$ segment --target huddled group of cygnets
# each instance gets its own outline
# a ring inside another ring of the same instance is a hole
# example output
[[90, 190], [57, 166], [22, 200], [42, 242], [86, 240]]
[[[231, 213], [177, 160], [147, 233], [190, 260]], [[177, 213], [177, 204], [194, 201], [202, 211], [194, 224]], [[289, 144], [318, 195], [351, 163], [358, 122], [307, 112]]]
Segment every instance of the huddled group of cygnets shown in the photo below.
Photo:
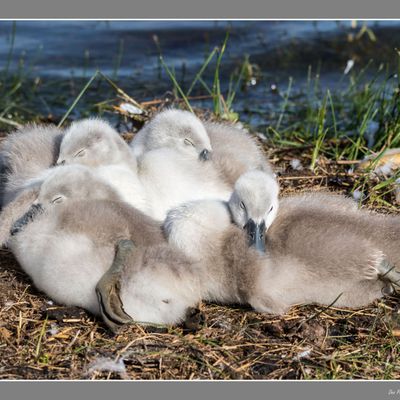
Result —
[[236, 126], [203, 121], [187, 111], [170, 109], [158, 113], [138, 132], [129, 145], [104, 119], [87, 119], [75, 122], [64, 130], [45, 125], [29, 125], [11, 134], [3, 141], [0, 155], [4, 170], [2, 182], [2, 210], [0, 216], [0, 241], [12, 251], [21, 266], [39, 289], [61, 304], [82, 307], [103, 318], [112, 329], [129, 322], [169, 324], [180, 323], [202, 301], [224, 304], [248, 304], [260, 313], [283, 314], [294, 304], [315, 303], [340, 307], [359, 308], [393, 291], [400, 278], [396, 268], [400, 262], [400, 217], [359, 210], [352, 199], [333, 194], [303, 194], [279, 199], [279, 187], [273, 170], [251, 135]]

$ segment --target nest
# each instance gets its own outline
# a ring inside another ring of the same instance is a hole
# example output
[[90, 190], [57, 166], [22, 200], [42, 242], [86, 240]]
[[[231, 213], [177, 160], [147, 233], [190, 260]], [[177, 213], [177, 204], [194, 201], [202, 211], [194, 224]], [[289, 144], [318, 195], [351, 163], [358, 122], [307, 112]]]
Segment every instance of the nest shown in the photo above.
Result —
[[[181, 326], [169, 327], [131, 325], [114, 336], [100, 320], [81, 309], [59, 306], [35, 289], [27, 276], [21, 271], [11, 253], [1, 249], [0, 269], [0, 378], [7, 379], [337, 379], [400, 379], [400, 366], [396, 361], [399, 357], [400, 315], [398, 311], [398, 297], [388, 297], [360, 310], [347, 310], [318, 306], [294, 306], [286, 316], [274, 317], [257, 313], [246, 307], [202, 304], [201, 310], [205, 317], [204, 324], [190, 331]], [[348, 171], [348, 165], [333, 162], [320, 156], [315, 171], [308, 170], [312, 149], [308, 147], [292, 149], [272, 148], [263, 144], [266, 153], [278, 172], [283, 196], [308, 191], [329, 191], [349, 193], [360, 175]], [[366, 205], [390, 213], [392, 208], [370, 202]], [[386, 198], [387, 204], [393, 204], [394, 197], [389, 193]]]

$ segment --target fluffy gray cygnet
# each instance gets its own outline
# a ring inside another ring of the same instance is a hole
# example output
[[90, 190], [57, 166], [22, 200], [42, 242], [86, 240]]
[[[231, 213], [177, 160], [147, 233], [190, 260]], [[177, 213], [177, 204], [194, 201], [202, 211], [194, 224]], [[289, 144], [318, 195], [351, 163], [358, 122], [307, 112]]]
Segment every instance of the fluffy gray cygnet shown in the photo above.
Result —
[[[212, 165], [219, 175], [220, 180], [232, 189], [238, 178], [245, 172], [256, 169], [261, 170], [274, 177], [271, 166], [253, 138], [244, 130], [228, 124], [207, 122], [203, 122], [191, 112], [175, 109], [169, 109], [159, 113], [139, 131], [130, 144], [133, 152], [138, 158], [140, 163], [147, 153], [163, 148], [178, 150], [182, 154], [195, 153], [199, 155], [199, 159], [210, 160]], [[172, 152], [169, 157], [180, 157], [176, 153]], [[201, 169], [205, 167], [198, 163], [196, 168]]]
[[[233, 303], [250, 304], [256, 311], [274, 314], [284, 314], [293, 304], [314, 303], [354, 308], [365, 306], [391, 291], [391, 284], [399, 283], [400, 275], [393, 267], [400, 262], [400, 252], [397, 245], [397, 239], [400, 232], [400, 218], [396, 216], [384, 216], [357, 210], [351, 200], [335, 195], [310, 194], [297, 196], [281, 200], [279, 212], [267, 231], [265, 254], [249, 246], [249, 237], [244, 229], [231, 221], [239, 220], [232, 198], [228, 203], [211, 200], [192, 202], [170, 212], [165, 223], [165, 228], [170, 245], [186, 255], [190, 263], [174, 264], [168, 254], [152, 249], [140, 249], [128, 242], [124, 242], [120, 260], [134, 260], [119, 271], [121, 301], [125, 311], [135, 320], [162, 323], [175, 323], [183, 319], [187, 310], [202, 299], [226, 304]], [[252, 179], [251, 174], [235, 187], [233, 198], [244, 200], [248, 194], [240, 188], [252, 186], [254, 193], [265, 190], [265, 182]], [[270, 210], [272, 203], [264, 204], [264, 209]], [[264, 196], [253, 198], [255, 205]], [[245, 209], [250, 209], [248, 201]]]
[[[63, 166], [53, 169], [52, 173], [40, 187], [25, 191], [12, 202], [8, 204], [0, 215], [0, 238], [2, 243], [6, 242], [16, 257], [22, 268], [32, 279], [36, 287], [44, 292], [57, 302], [68, 305], [80, 306], [98, 315], [100, 311], [95, 291], [95, 286], [104, 273], [108, 270], [114, 259], [116, 243], [124, 239], [133, 240], [137, 246], [149, 246], [166, 242], [160, 224], [123, 202], [115, 191], [101, 180], [89, 168], [82, 166]], [[10, 232], [18, 219], [27, 210], [28, 218], [15, 229], [11, 237]], [[27, 202], [34, 205], [28, 210], [26, 208]]]

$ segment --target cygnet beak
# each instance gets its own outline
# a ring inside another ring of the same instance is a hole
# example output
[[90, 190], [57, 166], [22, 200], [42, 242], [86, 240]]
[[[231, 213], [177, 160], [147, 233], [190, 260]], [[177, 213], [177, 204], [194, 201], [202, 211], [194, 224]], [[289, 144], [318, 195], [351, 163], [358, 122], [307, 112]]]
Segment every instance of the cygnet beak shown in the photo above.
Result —
[[210, 159], [211, 157], [211, 152], [209, 150], [205, 149], [204, 149], [200, 152], [199, 157], [199, 159], [202, 161], [206, 161]]
[[12, 227], [10, 231], [11, 236], [13, 236], [20, 232], [20, 231], [24, 229], [24, 227], [35, 219], [38, 215], [43, 213], [44, 210], [41, 204], [35, 202], [24, 215], [17, 220]]
[[244, 227], [248, 236], [249, 243], [249, 247], [254, 247], [260, 252], [265, 253], [266, 249], [265, 244], [265, 221], [263, 220], [258, 224], [255, 223], [253, 219], [249, 219]]

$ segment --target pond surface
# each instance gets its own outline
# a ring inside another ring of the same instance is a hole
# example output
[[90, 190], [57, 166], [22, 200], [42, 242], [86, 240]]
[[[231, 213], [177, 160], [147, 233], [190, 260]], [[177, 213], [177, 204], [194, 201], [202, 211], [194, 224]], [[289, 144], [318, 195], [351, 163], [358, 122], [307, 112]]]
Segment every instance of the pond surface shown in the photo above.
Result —
[[[99, 69], [118, 83], [127, 93], [141, 101], [159, 97], [172, 87], [171, 81], [160, 64], [158, 42], [166, 63], [173, 70], [180, 85], [186, 90], [209, 54], [215, 46], [221, 46], [228, 30], [230, 31], [227, 48], [222, 60], [220, 78], [223, 92], [227, 93], [232, 72], [239, 71], [247, 55], [253, 67], [246, 83], [239, 86], [233, 109], [239, 112], [246, 122], [259, 126], [266, 125], [265, 116], [279, 109], [290, 78], [293, 77], [292, 94], [303, 95], [310, 77], [320, 76], [318, 84], [334, 92], [347, 86], [351, 74], [361, 70], [373, 58], [368, 73], [373, 74], [382, 63], [393, 69], [397, 67], [398, 54], [395, 49], [400, 44], [400, 21], [359, 21], [355, 24], [347, 21], [108, 21], [18, 21], [14, 26], [12, 21], [0, 21], [0, 68], [16, 71], [20, 68], [31, 80], [38, 79], [49, 85], [39, 93], [37, 104], [38, 111], [62, 115], [87, 80]], [[204, 73], [204, 80], [211, 86], [215, 67], [216, 56]], [[97, 103], [108, 99], [102, 86], [97, 86], [95, 95]], [[350, 59], [354, 65], [350, 74], [343, 74]], [[198, 84], [192, 94], [204, 94], [202, 86]], [[57, 92], [65, 92], [59, 101], [52, 101]], [[208, 107], [212, 104], [210, 100], [205, 100], [198, 105]], [[92, 91], [90, 96], [81, 103], [95, 101]], [[79, 107], [75, 112], [79, 115]]]

